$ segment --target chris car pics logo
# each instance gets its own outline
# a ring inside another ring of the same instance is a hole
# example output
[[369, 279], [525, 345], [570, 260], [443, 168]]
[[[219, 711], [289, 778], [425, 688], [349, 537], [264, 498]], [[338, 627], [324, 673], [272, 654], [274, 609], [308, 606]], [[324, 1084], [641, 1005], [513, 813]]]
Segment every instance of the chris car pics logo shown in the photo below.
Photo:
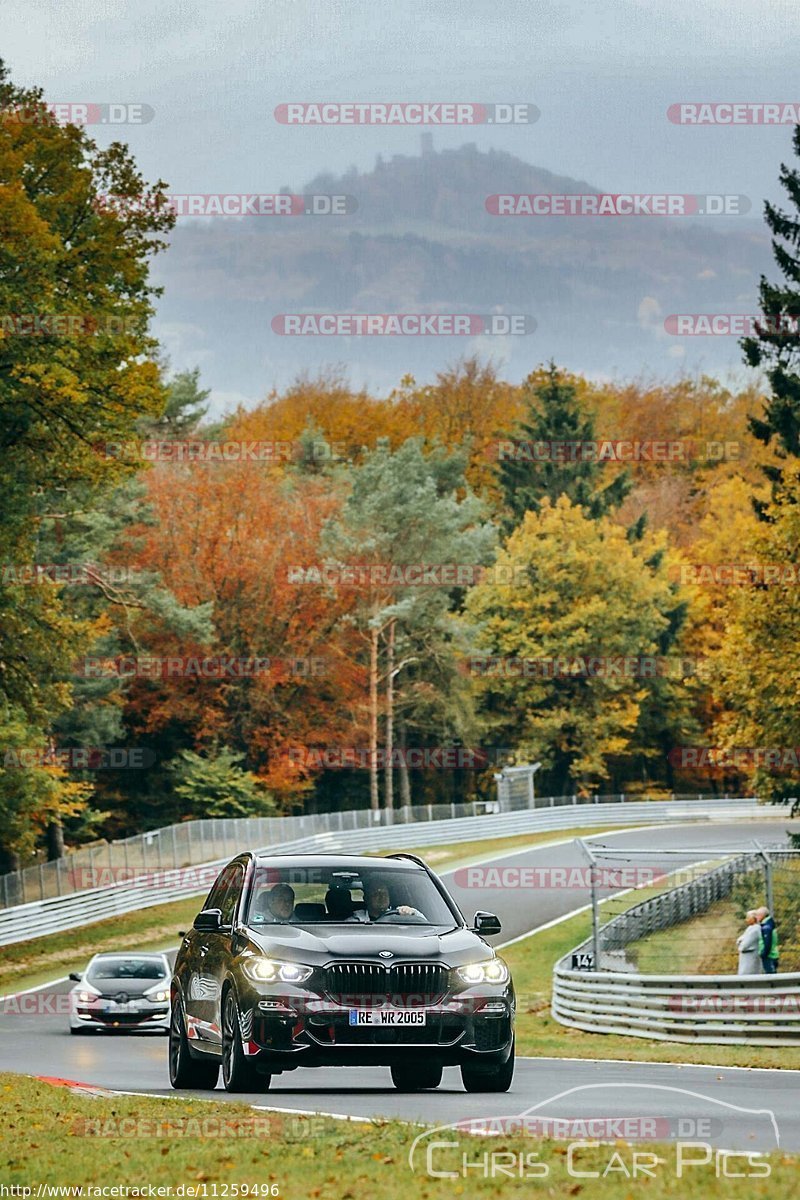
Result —
[[[773, 1110], [745, 1107], [680, 1087], [623, 1082], [613, 1079], [563, 1090], [519, 1113], [476, 1115], [422, 1132], [413, 1140], [407, 1157], [411, 1173], [452, 1181], [462, 1188], [465, 1181], [520, 1179], [551, 1184], [564, 1180], [594, 1181], [609, 1178], [621, 1184], [635, 1181], [686, 1179], [701, 1187], [711, 1179], [763, 1179], [772, 1173], [766, 1153], [780, 1146], [780, 1130]], [[747, 1148], [730, 1148], [733, 1125], [746, 1127]], [[658, 1143], [659, 1153], [635, 1143]], [[664, 1156], [663, 1143], [670, 1145], [670, 1152]], [[552, 1142], [561, 1143], [554, 1154]]]

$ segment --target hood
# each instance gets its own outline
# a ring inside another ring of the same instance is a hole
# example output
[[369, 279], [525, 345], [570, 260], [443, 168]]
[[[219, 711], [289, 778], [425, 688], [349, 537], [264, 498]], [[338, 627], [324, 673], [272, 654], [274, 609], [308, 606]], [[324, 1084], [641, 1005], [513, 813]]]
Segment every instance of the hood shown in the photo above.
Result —
[[443, 927], [417, 926], [396, 926], [338, 925], [331, 928], [282, 925], [248, 930], [249, 939], [253, 947], [263, 954], [316, 964], [331, 960], [385, 960], [380, 958], [381, 951], [391, 951], [394, 960], [441, 961], [454, 965], [491, 957], [490, 947], [478, 936], [466, 928], [447, 929]]
[[77, 984], [72, 990], [77, 991], [95, 989], [104, 997], [115, 997], [124, 992], [131, 999], [138, 998], [151, 989], [159, 988], [169, 991], [169, 977], [158, 980], [150, 979], [124, 978], [84, 980]]

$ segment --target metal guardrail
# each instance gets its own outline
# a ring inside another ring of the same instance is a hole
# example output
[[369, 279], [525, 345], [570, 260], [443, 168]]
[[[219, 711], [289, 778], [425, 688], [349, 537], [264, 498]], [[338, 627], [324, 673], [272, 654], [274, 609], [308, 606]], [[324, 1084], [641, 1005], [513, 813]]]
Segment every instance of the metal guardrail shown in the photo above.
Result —
[[614, 953], [651, 932], [670, 927], [707, 910], [717, 900], [729, 895], [735, 883], [745, 875], [764, 870], [764, 859], [757, 854], [744, 854], [707, 872], [696, 879], [635, 905], [603, 926], [598, 970], [572, 970], [573, 956], [593, 951], [593, 938], [589, 938], [554, 965], [551, 1013], [561, 1024], [589, 1032], [612, 1033], [658, 1040], [701, 1044], [800, 1045], [800, 971], [769, 975], [695, 975], [653, 974], [607, 969]]
[[[278, 845], [315, 834], [343, 832], [483, 815], [543, 809], [613, 803], [640, 803], [648, 797], [629, 797], [625, 795], [538, 797], [531, 803], [528, 787], [516, 788], [503, 779], [498, 779], [496, 800], [473, 801], [465, 804], [414, 805], [400, 807], [392, 811], [363, 809], [267, 818], [222, 818], [187, 821], [126, 838], [80, 848], [57, 860], [39, 863], [0, 876], [0, 908], [6, 908], [112, 884], [126, 875], [141, 870], [159, 871], [209, 862], [236, 854], [241, 847]], [[698, 802], [720, 798], [699, 796], [671, 796], [670, 800]], [[530, 768], [513, 768], [517, 773]]]
[[[0, 946], [25, 941], [147, 907], [206, 893], [221, 866], [233, 855], [247, 848], [267, 852], [310, 851], [351, 852], [439, 845], [586, 826], [619, 825], [695, 820], [734, 819], [765, 816], [764, 808], [751, 798], [678, 801], [633, 801], [621, 803], [571, 803], [567, 802], [510, 812], [419, 821], [357, 829], [328, 829], [300, 838], [269, 842], [246, 837], [229, 849], [225, 855], [198, 866], [142, 868], [131, 872], [132, 877], [108, 887], [93, 888], [0, 910]], [[320, 814], [328, 818], [346, 814]]]
[[645, 975], [612, 972], [590, 973], [565, 969], [563, 959], [554, 970], [552, 1014], [561, 1024], [590, 1032], [620, 1034], [651, 1039], [703, 1044], [800, 1045], [800, 972], [771, 975], [737, 976], [695, 976]]

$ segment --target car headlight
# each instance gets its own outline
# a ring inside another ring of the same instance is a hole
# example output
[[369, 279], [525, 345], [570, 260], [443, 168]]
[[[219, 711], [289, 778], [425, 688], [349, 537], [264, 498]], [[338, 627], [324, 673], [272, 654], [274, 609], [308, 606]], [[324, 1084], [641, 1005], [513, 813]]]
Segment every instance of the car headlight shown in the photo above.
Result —
[[158, 1003], [166, 1003], [169, 999], [169, 991], [162, 987], [155, 989], [150, 989], [144, 993], [147, 998], [152, 1001]]
[[78, 1001], [83, 1004], [88, 1004], [97, 997], [100, 993], [97, 991], [80, 990], [77, 994]]
[[312, 967], [292, 962], [286, 962], [263, 957], [251, 957], [243, 961], [243, 968], [250, 978], [257, 982], [272, 982], [301, 983], [308, 979], [314, 971]]
[[510, 975], [506, 963], [499, 956], [495, 958], [470, 964], [456, 968], [456, 975], [462, 982], [471, 985], [486, 984], [503, 984], [508, 982]]

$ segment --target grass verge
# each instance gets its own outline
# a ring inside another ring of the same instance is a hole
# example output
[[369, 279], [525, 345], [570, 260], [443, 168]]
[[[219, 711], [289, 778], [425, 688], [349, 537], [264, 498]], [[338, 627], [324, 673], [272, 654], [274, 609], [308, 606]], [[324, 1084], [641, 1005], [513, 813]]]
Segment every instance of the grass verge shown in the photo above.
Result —
[[[410, 1187], [421, 1197], [446, 1200], [455, 1195], [489, 1196], [528, 1197], [535, 1191], [550, 1197], [576, 1196], [589, 1182], [594, 1200], [617, 1200], [633, 1191], [623, 1169], [631, 1170], [634, 1151], [655, 1155], [652, 1178], [638, 1179], [649, 1200], [679, 1196], [684, 1200], [723, 1196], [728, 1200], [751, 1200], [756, 1195], [790, 1196], [797, 1182], [798, 1158], [778, 1152], [769, 1155], [770, 1178], [722, 1178], [718, 1161], [688, 1170], [678, 1184], [676, 1174], [677, 1145], [609, 1144], [581, 1147], [574, 1156], [573, 1171], [598, 1172], [600, 1177], [578, 1180], [568, 1167], [565, 1142], [526, 1137], [479, 1138], [459, 1134], [456, 1149], [439, 1151], [430, 1161], [435, 1170], [463, 1170], [461, 1152], [470, 1163], [483, 1162], [488, 1149], [504, 1155], [504, 1174], [471, 1168], [466, 1177], [434, 1178], [425, 1173], [424, 1147], [412, 1174], [407, 1154], [420, 1129], [394, 1121], [347, 1122], [326, 1118], [257, 1112], [242, 1104], [223, 1104], [197, 1100], [90, 1096], [51, 1086], [34, 1078], [0, 1074], [5, 1119], [0, 1126], [0, 1175], [5, 1185], [30, 1188], [35, 1198], [38, 1186], [83, 1187], [88, 1198], [88, 1187], [129, 1187], [128, 1196], [148, 1196], [148, 1187], [182, 1188], [182, 1197], [267, 1196], [271, 1193], [287, 1200], [394, 1200]], [[525, 1155], [536, 1155], [536, 1176], [512, 1177], [508, 1156], [525, 1165]], [[738, 1156], [734, 1167], [744, 1175], [748, 1166]]]
[[0, 951], [0, 993], [35, 986], [76, 970], [82, 970], [93, 953], [103, 950], [134, 948], [144, 950], [156, 950], [176, 945], [179, 940], [177, 931], [190, 925], [198, 909], [198, 898], [195, 897], [118, 916], [78, 928], [2, 947]]
[[[82, 970], [91, 954], [104, 950], [126, 949], [157, 950], [176, 945], [178, 941], [178, 930], [189, 926], [198, 910], [201, 896], [152, 907], [59, 933], [0, 948], [0, 994], [39, 985], [75, 970]], [[437, 871], [476, 859], [481, 859], [520, 847], [540, 845], [573, 837], [609, 831], [619, 827], [609, 826], [603, 829], [585, 828], [458, 843], [444, 847], [420, 847], [408, 851], [423, 856]], [[389, 854], [391, 849], [375, 853]]]
[[[492, 857], [518, 848], [523, 849], [580, 837], [596, 836], [620, 829], [630, 830], [636, 827], [625, 825], [608, 825], [602, 827], [594, 826], [515, 835], [509, 837], [461, 842], [443, 846], [423, 846], [402, 851], [415, 854], [423, 858], [434, 871], [440, 872], [476, 861], [486, 861]], [[391, 848], [374, 852], [382, 856], [399, 852]]]

